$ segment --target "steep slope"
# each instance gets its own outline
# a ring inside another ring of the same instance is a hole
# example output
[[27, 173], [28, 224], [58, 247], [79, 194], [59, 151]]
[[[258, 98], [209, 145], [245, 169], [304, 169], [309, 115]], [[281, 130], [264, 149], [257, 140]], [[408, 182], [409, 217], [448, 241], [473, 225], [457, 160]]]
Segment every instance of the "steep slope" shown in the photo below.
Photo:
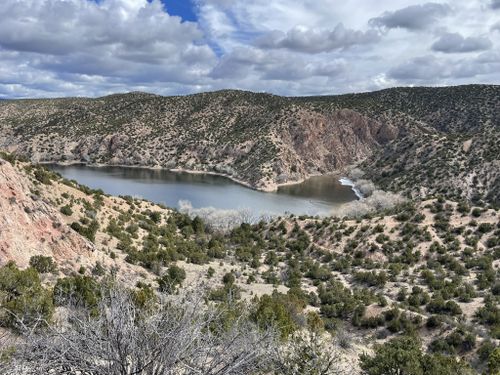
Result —
[[335, 96], [292, 98], [230, 90], [179, 97], [164, 97], [141, 93], [133, 93], [94, 99], [73, 98], [65, 99], [8, 101], [0, 103], [0, 148], [30, 157], [32, 161], [76, 162], [173, 168], [218, 172], [263, 190], [274, 190], [279, 183], [301, 180], [311, 175], [342, 170], [350, 165], [365, 161], [362, 167], [374, 181], [386, 189], [401, 190], [412, 195], [423, 195], [444, 192], [455, 198], [466, 198], [498, 204], [499, 165], [498, 160], [500, 105], [500, 86], [473, 85], [443, 88], [397, 88], [372, 93]]
[[165, 207], [130, 197], [114, 197], [67, 180], [40, 167], [0, 154], [13, 162], [0, 161], [0, 267], [12, 259], [24, 268], [32, 255], [52, 256], [58, 267], [58, 275], [44, 274], [46, 284], [55, 283], [57, 277], [83, 275], [101, 282], [110, 276], [131, 286], [155, 290], [160, 286], [158, 277], [166, 277], [173, 264], [185, 271], [181, 290], [199, 288], [207, 291], [207, 298], [215, 303], [236, 299], [248, 300], [267, 294], [279, 299], [293, 311], [293, 324], [304, 328], [307, 319], [300, 312], [315, 312], [316, 323], [345, 340], [350, 347], [345, 352], [353, 363], [360, 354], [393, 337], [410, 333], [421, 337], [423, 348], [455, 358], [459, 356], [481, 370], [485, 367], [484, 353], [500, 342], [499, 297], [500, 285], [498, 280], [500, 240], [499, 211], [438, 199], [402, 203], [391, 210], [354, 218], [291, 216], [275, 218], [252, 225], [245, 223], [224, 232], [219, 232], [199, 218], [193, 218]]
[[75, 260], [79, 258], [91, 258], [95, 249], [94, 245], [73, 231], [65, 224], [60, 214], [54, 207], [39, 196], [32, 182], [20, 173], [9, 163], [0, 158], [0, 265], [4, 265], [8, 261], [14, 261], [22, 267], [26, 267], [31, 256], [38, 255], [52, 256], [59, 264], [72, 263], [76, 267]]

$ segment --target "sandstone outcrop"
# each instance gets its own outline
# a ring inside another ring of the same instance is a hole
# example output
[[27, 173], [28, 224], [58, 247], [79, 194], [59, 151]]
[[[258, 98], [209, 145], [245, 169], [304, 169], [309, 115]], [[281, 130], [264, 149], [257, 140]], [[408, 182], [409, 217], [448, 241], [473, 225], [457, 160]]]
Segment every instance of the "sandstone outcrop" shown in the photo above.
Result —
[[50, 204], [38, 196], [35, 192], [36, 188], [26, 176], [22, 175], [8, 162], [0, 159], [0, 266], [10, 261], [15, 261], [20, 267], [26, 267], [31, 256], [38, 255], [51, 256], [59, 264], [71, 264], [76, 268], [78, 259], [91, 257], [94, 250], [94, 245], [72, 230], [65, 224], [59, 212]]

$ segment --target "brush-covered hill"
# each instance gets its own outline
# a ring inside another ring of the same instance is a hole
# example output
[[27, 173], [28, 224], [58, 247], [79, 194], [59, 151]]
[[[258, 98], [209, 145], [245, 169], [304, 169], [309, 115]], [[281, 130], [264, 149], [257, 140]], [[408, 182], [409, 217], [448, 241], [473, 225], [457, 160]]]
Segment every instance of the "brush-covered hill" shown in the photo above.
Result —
[[[402, 203], [389, 211], [374, 213], [360, 217], [279, 217], [253, 224], [244, 223], [222, 232], [197, 217], [193, 218], [174, 210], [132, 197], [114, 197], [67, 180], [43, 168], [3, 155], [7, 160], [0, 160], [0, 224], [0, 310], [12, 304], [22, 312], [39, 300], [26, 300], [21, 288], [13, 293], [8, 287], [11, 274], [18, 272], [7, 262], [14, 261], [23, 269], [29, 265], [40, 273], [47, 295], [73, 292], [95, 303], [96, 285], [103, 285], [110, 277], [146, 295], [173, 288], [180, 293], [193, 288], [206, 291], [206, 300], [223, 308], [232, 307], [231, 314], [248, 310], [249, 319], [263, 327], [273, 324], [279, 328], [284, 339], [294, 340], [292, 333], [308, 329], [324, 334], [328, 341], [334, 336], [339, 347], [341, 362], [355, 365], [350, 374], [359, 374], [359, 366], [376, 374], [376, 367], [407, 365], [390, 361], [392, 344], [402, 357], [421, 358], [421, 363], [412, 362], [416, 372], [435, 375], [446, 373], [469, 374], [488, 373], [487, 361], [494, 361], [500, 338], [499, 282], [500, 236], [500, 211], [451, 201], [442, 198]], [[405, 337], [413, 337], [411, 347], [402, 347]], [[383, 353], [373, 361], [362, 353]], [[0, 327], [9, 328], [10, 320], [4, 321], [0, 312]], [[47, 297], [50, 304], [62, 305], [58, 298]], [[328, 375], [339, 369], [337, 360]], [[72, 243], [71, 251], [60, 251]], [[432, 372], [426, 368], [433, 362]], [[24, 247], [18, 246], [24, 237]]]
[[359, 163], [371, 179], [384, 188], [419, 196], [438, 193], [451, 197], [499, 204], [500, 86], [472, 85], [441, 88], [396, 88], [371, 93], [334, 96], [294, 98], [231, 90], [185, 96], [165, 97], [142, 93], [132, 93], [93, 99], [80, 98], [4, 101], [0, 102], [0, 149], [26, 156], [37, 162], [75, 162], [156, 167], [217, 172], [231, 177], [258, 189], [273, 190], [281, 183], [300, 180], [311, 175], [344, 170], [351, 165]]

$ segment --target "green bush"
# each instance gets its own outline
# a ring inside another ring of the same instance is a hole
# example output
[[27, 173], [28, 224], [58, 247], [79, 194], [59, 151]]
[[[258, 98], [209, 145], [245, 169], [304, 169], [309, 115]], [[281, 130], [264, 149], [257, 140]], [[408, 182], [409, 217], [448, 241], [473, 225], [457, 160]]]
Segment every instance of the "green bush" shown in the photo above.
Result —
[[186, 277], [186, 273], [185, 270], [175, 265], [171, 265], [168, 269], [166, 273], [161, 277], [157, 279], [159, 286], [160, 291], [168, 293], [174, 293], [178, 286], [182, 285], [182, 284]]
[[499, 374], [500, 372], [500, 348], [498, 347], [493, 350], [489, 356], [488, 361], [488, 369], [490, 374]]
[[52, 173], [42, 168], [40, 168], [35, 170], [34, 175], [37, 181], [41, 182], [42, 184], [49, 185], [51, 184], [51, 180], [53, 177]]
[[375, 345], [375, 356], [369, 356], [365, 354], [360, 356], [360, 365], [367, 375], [384, 375], [393, 374], [416, 375], [471, 375], [475, 373], [467, 364], [454, 358], [441, 355], [429, 354], [424, 354], [421, 349], [421, 343], [416, 337], [403, 336], [391, 340], [382, 345]]
[[62, 278], [58, 279], [54, 288], [54, 303], [59, 306], [68, 304], [72, 304], [85, 307], [91, 309], [96, 308], [100, 299], [101, 293], [101, 287], [97, 281], [94, 278], [87, 276], [76, 275], [71, 277]]
[[60, 208], [60, 212], [65, 215], [68, 216], [70, 216], [74, 213], [69, 205], [65, 205]]
[[264, 295], [255, 301], [255, 304], [251, 313], [251, 319], [263, 329], [273, 327], [277, 329], [283, 339], [287, 337], [299, 328], [295, 318], [301, 315], [304, 305], [297, 297], [276, 292], [271, 295]]
[[29, 327], [36, 324], [40, 326], [44, 325], [50, 321], [54, 310], [51, 292], [43, 287], [40, 280], [38, 272], [33, 268], [29, 268], [25, 270], [19, 270], [12, 261], [0, 269], [0, 324], [5, 327], [9, 327], [19, 330]]
[[32, 256], [29, 261], [29, 265], [40, 273], [53, 273], [57, 271], [57, 267], [52, 257], [48, 256], [36, 255], [38, 256]]
[[71, 223], [71, 228], [77, 232], [81, 235], [93, 242], [95, 241], [95, 235], [97, 231], [99, 228], [99, 224], [96, 220], [92, 220], [89, 224], [88, 226], [81, 225], [80, 223], [76, 222]]

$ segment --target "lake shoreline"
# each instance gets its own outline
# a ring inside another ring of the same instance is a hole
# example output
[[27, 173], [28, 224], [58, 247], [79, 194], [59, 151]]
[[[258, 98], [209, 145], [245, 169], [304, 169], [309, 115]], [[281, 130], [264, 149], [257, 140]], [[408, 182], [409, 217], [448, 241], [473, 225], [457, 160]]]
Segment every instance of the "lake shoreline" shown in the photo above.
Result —
[[358, 199], [361, 199], [356, 192], [354, 185], [344, 185], [341, 181], [347, 178], [341, 177], [335, 172], [331, 172], [324, 174], [316, 173], [318, 174], [311, 174], [306, 177], [293, 181], [289, 181], [281, 183], [273, 183], [263, 187], [262, 189], [254, 186], [249, 183], [224, 173], [210, 171], [192, 170], [181, 168], [165, 168], [158, 166], [143, 166], [135, 165], [113, 164], [92, 163], [88, 163], [80, 161], [66, 161], [62, 162], [46, 161], [41, 161], [37, 164], [44, 165], [51, 165], [65, 166], [80, 165], [82, 166], [99, 168], [112, 167], [143, 169], [161, 171], [165, 171], [177, 173], [185, 173], [203, 175], [201, 174], [223, 177], [247, 188], [257, 191], [268, 193], [276, 193], [280, 187], [298, 185], [313, 177], [328, 176], [330, 175], [335, 177], [343, 186], [352, 186], [352, 189]]
[[334, 176], [316, 176], [297, 186], [284, 188], [272, 193], [256, 190], [217, 173], [209, 173], [186, 171], [181, 169], [169, 170], [156, 167], [143, 168], [136, 166], [113, 166], [71, 162], [63, 163], [42, 163], [48, 168], [58, 173], [66, 179], [75, 180], [94, 189], [101, 189], [107, 194], [119, 196], [124, 195], [139, 196], [145, 199], [179, 209], [184, 201], [189, 202], [194, 212], [205, 213], [212, 209], [218, 215], [225, 214], [223, 212], [243, 209], [259, 216], [263, 214], [283, 215], [289, 213], [300, 215], [329, 215], [343, 204], [355, 201], [357, 198], [350, 187], [342, 186]]

